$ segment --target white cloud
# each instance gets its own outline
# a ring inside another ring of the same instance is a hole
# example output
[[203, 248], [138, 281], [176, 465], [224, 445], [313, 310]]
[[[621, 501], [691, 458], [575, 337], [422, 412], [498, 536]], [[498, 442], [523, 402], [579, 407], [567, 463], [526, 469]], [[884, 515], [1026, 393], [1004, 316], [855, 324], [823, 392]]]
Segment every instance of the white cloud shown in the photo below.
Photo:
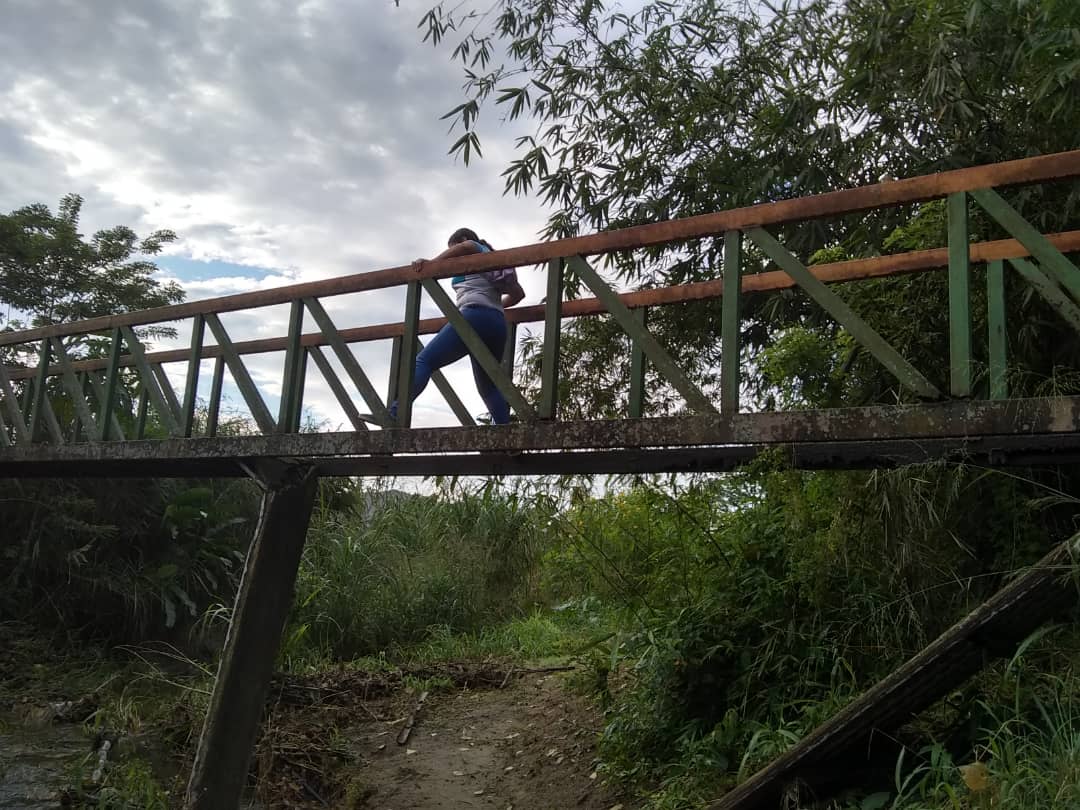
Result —
[[[35, 202], [55, 203], [66, 192], [85, 195], [84, 230], [124, 223], [142, 232], [171, 227], [181, 238], [170, 250], [180, 256], [273, 270], [186, 282], [190, 300], [394, 266], [440, 251], [450, 231], [467, 224], [499, 247], [533, 242], [546, 214], [534, 202], [503, 198], [500, 174], [512, 132], [491, 133], [484, 144], [488, 159], [466, 168], [445, 155], [450, 140], [439, 116], [459, 100], [460, 78], [442, 54], [421, 43], [415, 25], [425, 6], [421, 3], [279, 0], [7, 0], [0, 48], [0, 211]], [[401, 293], [386, 291], [326, 304], [341, 327], [400, 320]], [[228, 319], [234, 340], [285, 334], [287, 313], [281, 309]], [[333, 421], [345, 419], [313, 368], [308, 402]], [[433, 388], [417, 404], [417, 424], [452, 423]], [[465, 360], [448, 374], [473, 412], [483, 411]], [[271, 387], [280, 376], [280, 357], [252, 360], [252, 373]], [[358, 348], [382, 390], [390, 356]], [[540, 273], [522, 273], [532, 301], [544, 294]]]

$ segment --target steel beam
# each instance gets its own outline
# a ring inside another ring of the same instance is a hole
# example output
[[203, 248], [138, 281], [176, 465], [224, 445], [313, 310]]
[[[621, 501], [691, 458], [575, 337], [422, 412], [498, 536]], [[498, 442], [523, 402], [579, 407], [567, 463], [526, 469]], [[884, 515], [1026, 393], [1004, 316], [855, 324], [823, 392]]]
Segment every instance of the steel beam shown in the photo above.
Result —
[[991, 399], [999, 400], [1006, 399], [1008, 395], [1007, 362], [1007, 331], [1006, 327], [1007, 313], [1004, 278], [1004, 264], [1002, 260], [995, 260], [988, 263], [987, 268], [988, 338], [989, 391]]
[[225, 366], [224, 357], [217, 357], [212, 371], [211, 392], [208, 403], [206, 434], [209, 437], [216, 437], [219, 425], [220, 413]]
[[947, 202], [949, 266], [948, 270], [950, 355], [950, 393], [957, 397], [971, 396], [972, 374], [972, 326], [970, 296], [970, 282], [967, 195], [961, 191], [950, 195]]
[[[640, 341], [631, 337], [630, 390], [628, 404], [630, 418], [640, 418], [644, 416], [647, 397], [645, 389], [648, 359]], [[648, 309], [643, 307], [631, 311], [640, 331], [646, 331], [648, 327]]]
[[193, 433], [197, 400], [197, 394], [205, 333], [205, 317], [198, 315], [193, 318], [190, 351], [187, 359], [188, 366], [184, 391], [184, 398], [181, 416], [181, 435], [185, 437], [191, 437]]
[[402, 428], [410, 428], [413, 402], [412, 390], [414, 381], [417, 346], [419, 341], [417, 324], [419, 319], [421, 300], [421, 290], [419, 282], [411, 281], [407, 284], [404, 316], [403, 320], [404, 328], [401, 344], [397, 352], [397, 403], [396, 426]]
[[61, 446], [33, 445], [0, 449], [0, 463], [9, 472], [25, 462], [187, 460], [218, 458], [303, 457], [353, 457], [398, 454], [436, 454], [565, 450], [804, 444], [817, 442], [912, 441], [1022, 435], [1033, 441], [1039, 435], [1070, 436], [1080, 432], [1080, 396], [997, 401], [960, 400], [934, 404], [880, 406], [802, 411], [696, 415], [595, 421], [521, 423], [502, 426], [457, 427], [383, 431], [257, 435], [210, 438], [150, 440]]
[[724, 238], [722, 323], [721, 328], [721, 411], [727, 413], [738, 412], [740, 403], [740, 311], [742, 234], [737, 231], [728, 231]]
[[[417, 455], [304, 458], [281, 457], [286, 461], [315, 465], [320, 476], [377, 476], [616, 474], [677, 473], [728, 473], [767, 452], [772, 463], [793, 468], [824, 470], [888, 468], [934, 461], [987, 467], [1048, 466], [1080, 463], [1080, 434], [1041, 434], [1034, 436], [978, 436], [969, 438], [742, 445], [714, 447], [529, 452], [503, 451]], [[179, 459], [57, 460], [8, 464], [0, 459], [0, 477], [40, 478], [73, 477], [118, 478], [152, 477], [179, 478], [248, 476], [247, 467], [259, 459], [206, 456]]]
[[560, 360], [561, 312], [563, 285], [564, 263], [563, 259], [553, 259], [548, 263], [541, 373], [541, 396], [538, 412], [539, 418], [548, 420], [557, 418]]

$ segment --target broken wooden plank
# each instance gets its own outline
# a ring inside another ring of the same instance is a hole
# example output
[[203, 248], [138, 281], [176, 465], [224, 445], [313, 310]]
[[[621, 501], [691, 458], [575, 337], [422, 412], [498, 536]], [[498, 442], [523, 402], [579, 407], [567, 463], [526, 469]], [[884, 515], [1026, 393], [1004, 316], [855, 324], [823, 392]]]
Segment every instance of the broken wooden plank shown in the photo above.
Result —
[[711, 810], [775, 810], [790, 791], [807, 788], [820, 796], [844, 786], [840, 780], [865, 761], [872, 737], [904, 725], [997, 658], [1011, 656], [1019, 643], [1036, 629], [1077, 600], [1077, 585], [1073, 577], [1072, 557], [1080, 548], [1080, 534], [1056, 546], [1051, 552], [890, 675], [824, 723], [786, 753], [710, 805]]

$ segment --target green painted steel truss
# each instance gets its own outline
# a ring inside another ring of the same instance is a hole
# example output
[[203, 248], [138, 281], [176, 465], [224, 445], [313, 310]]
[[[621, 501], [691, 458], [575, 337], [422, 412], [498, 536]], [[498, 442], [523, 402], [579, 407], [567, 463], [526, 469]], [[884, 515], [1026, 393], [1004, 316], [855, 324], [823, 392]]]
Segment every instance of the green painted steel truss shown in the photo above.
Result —
[[[1047, 238], [974, 173], [968, 189], [951, 180], [963, 172], [942, 174], [937, 193], [911, 192], [912, 201], [939, 195], [947, 200], [948, 238], [944, 259], [916, 269], [943, 268], [948, 286], [949, 359], [946, 369], [919, 369], [850, 306], [831, 283], [912, 272], [911, 257], [878, 257], [862, 271], [842, 274], [840, 266], [809, 267], [776, 239], [774, 227], [793, 218], [740, 217], [750, 224], [717, 230], [724, 243], [718, 285], [702, 296], [697, 285], [621, 293], [579, 252], [561, 254], [558, 241], [546, 248], [547, 300], [533, 319], [544, 325], [539, 386], [532, 400], [514, 378], [517, 325], [528, 320], [510, 311], [510, 337], [502, 359], [488, 350], [436, 280], [448, 270], [412, 277], [398, 272], [395, 278], [405, 287], [405, 309], [401, 323], [346, 329], [329, 316], [323, 300], [344, 291], [309, 285], [273, 302], [289, 302], [288, 335], [271, 340], [235, 342], [219, 315], [237, 308], [223, 298], [189, 314], [191, 340], [188, 351], [149, 351], [137, 327], [167, 322], [171, 318], [117, 316], [115, 326], [102, 330], [99, 318], [80, 332], [78, 324], [4, 335], [0, 347], [10, 359], [0, 367], [0, 461], [20, 458], [27, 445], [63, 446], [154, 440], [212, 439], [221, 435], [223, 396], [228, 379], [244, 404], [248, 433], [264, 436], [301, 433], [306, 394], [317, 371], [356, 432], [411, 429], [413, 372], [422, 337], [449, 322], [523, 424], [551, 423], [559, 420], [560, 334], [569, 317], [606, 313], [628, 338], [630, 378], [623, 417], [637, 419], [652, 417], [646, 389], [646, 370], [681, 397], [685, 416], [739, 413], [745, 363], [740, 362], [741, 297], [748, 291], [797, 287], [893, 376], [909, 401], [926, 403], [970, 398], [977, 388], [994, 400], [1009, 399], [1009, 332], [1005, 301], [1006, 274], [1014, 272], [1067, 324], [1080, 330], [1080, 269], [1065, 254], [1080, 247], [1076, 231]], [[719, 390], [707, 391], [680, 366], [649, 329], [649, 308], [706, 297], [721, 299]], [[353, 349], [359, 341], [389, 340], [388, 375], [382, 394]], [[986, 358], [974, 358], [972, 282], [983, 266], [986, 286]], [[974, 205], [1013, 240], [971, 245], [968, 222]], [[462, 427], [475, 430], [475, 421], [442, 373], [433, 380]], [[280, 385], [252, 374], [249, 359], [269, 353], [282, 357]], [[586, 301], [562, 301], [565, 273], [573, 273], [595, 297]], [[422, 295], [429, 296], [446, 320], [420, 318]], [[1056, 176], [1080, 177], [1080, 153], [1066, 153], [1067, 169]], [[202, 363], [213, 360], [210, 391], [199, 391]], [[606, 250], [633, 248], [636, 237], [629, 232], [622, 245], [603, 235]], [[975, 370], [981, 363], [988, 370], [986, 386], [975, 386]], [[878, 208], [873, 197], [850, 210]], [[276, 414], [267, 404], [272, 395], [278, 402]], [[761, 256], [774, 266], [762, 273]], [[303, 331], [308, 318], [318, 331]], [[805, 216], [822, 215], [810, 207]]]

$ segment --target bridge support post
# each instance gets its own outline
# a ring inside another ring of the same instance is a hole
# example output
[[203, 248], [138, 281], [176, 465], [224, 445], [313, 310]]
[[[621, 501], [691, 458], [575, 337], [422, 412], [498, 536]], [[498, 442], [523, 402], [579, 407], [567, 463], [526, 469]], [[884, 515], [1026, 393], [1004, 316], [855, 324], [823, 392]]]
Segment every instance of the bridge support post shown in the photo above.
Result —
[[238, 810], [281, 636], [292, 601], [294, 585], [314, 501], [318, 477], [314, 466], [273, 464], [249, 470], [264, 487], [259, 520], [247, 558], [211, 700], [199, 742], [184, 804], [186, 810]]

